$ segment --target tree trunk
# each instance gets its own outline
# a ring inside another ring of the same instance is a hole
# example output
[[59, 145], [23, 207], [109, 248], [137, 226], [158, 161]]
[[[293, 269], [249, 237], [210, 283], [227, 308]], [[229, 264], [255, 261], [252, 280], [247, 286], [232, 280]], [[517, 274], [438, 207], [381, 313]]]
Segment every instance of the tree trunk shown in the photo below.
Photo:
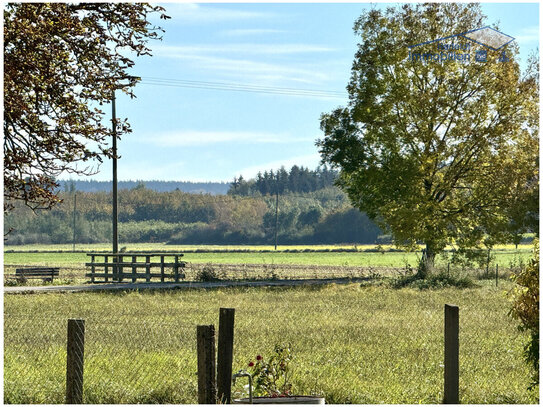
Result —
[[418, 274], [420, 278], [424, 279], [428, 277], [432, 273], [434, 266], [436, 251], [434, 247], [431, 243], [427, 242], [425, 250], [424, 248], [422, 254], [418, 269]]

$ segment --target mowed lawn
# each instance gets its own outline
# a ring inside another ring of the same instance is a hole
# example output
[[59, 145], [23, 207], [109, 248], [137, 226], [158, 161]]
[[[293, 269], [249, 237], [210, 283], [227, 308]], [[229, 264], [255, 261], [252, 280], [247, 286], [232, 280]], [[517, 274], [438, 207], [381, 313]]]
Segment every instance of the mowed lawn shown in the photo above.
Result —
[[[481, 287], [472, 289], [447, 289], [423, 291], [412, 289], [395, 290], [381, 286], [331, 285], [319, 288], [275, 289], [256, 288], [182, 291], [9, 295], [4, 296], [4, 391], [5, 403], [62, 403], [64, 399], [66, 319], [75, 317], [86, 319], [84, 402], [93, 403], [197, 403], [196, 325], [217, 324], [219, 307], [236, 308], [234, 371], [244, 368], [258, 354], [269, 355], [276, 343], [291, 343], [293, 349], [292, 378], [295, 394], [322, 394], [328, 403], [440, 403], [442, 399], [443, 373], [443, 309], [445, 302], [460, 306], [460, 397], [462, 403], [537, 403], [537, 394], [528, 390], [530, 373], [522, 358], [522, 349], [527, 337], [516, 329], [516, 323], [507, 314], [510, 304], [505, 292], [513, 286], [507, 282], [497, 288], [486, 282], [480, 282]], [[241, 378], [234, 388], [238, 395], [246, 382]]]

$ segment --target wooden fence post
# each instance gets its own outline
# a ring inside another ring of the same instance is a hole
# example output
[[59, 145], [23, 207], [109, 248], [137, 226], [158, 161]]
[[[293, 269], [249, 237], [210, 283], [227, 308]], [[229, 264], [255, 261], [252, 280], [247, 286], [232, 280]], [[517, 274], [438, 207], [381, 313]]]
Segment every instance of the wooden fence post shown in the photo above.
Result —
[[214, 325], [204, 325], [200, 326], [197, 326], [197, 353], [198, 375], [198, 404], [216, 404], [216, 397], [217, 393], [216, 386], [216, 374], [215, 351], [215, 330]]
[[133, 283], [137, 282], [137, 267], [136, 262], [137, 264], [137, 258], [136, 256], [132, 256], [132, 281]]
[[146, 256], [146, 264], [147, 262], [146, 269], [146, 282], [150, 282], [151, 280], [151, 269], [150, 265], [151, 261], [151, 257], [150, 256]]
[[104, 263], [106, 263], [105, 267], [104, 265], [104, 270], [105, 278], [104, 276], [105, 282], [108, 282], [108, 278], [109, 266], [107, 265], [109, 256], [107, 255], [105, 255]]
[[83, 384], [84, 362], [84, 347], [85, 321], [80, 319], [68, 319], [67, 342], [67, 362], [66, 385], [66, 404], [82, 404], [83, 398]]
[[94, 283], [95, 281], [95, 272], [96, 272], [94, 264], [95, 262], [95, 256], [93, 255], [91, 255], [91, 283]]
[[235, 309], [231, 308], [220, 308], [219, 315], [218, 355], [217, 358], [217, 376], [218, 398], [219, 403], [231, 404], [232, 363], [233, 359], [234, 324]]
[[112, 259], [113, 263], [114, 263], [112, 271], [112, 275], [113, 275], [112, 281], [117, 282], [119, 282], [119, 275], [118, 277], [119, 270], [118, 265], [119, 259], [118, 261], [118, 256], [113, 256]]
[[123, 281], [124, 266], [122, 263], [124, 263], [124, 258], [122, 255], [118, 257], [118, 263], [121, 263], [121, 264], [117, 266], [118, 272], [118, 281], [121, 282]]
[[496, 264], [496, 271], [495, 275], [496, 283], [496, 287], [498, 287], [498, 264]]
[[179, 263], [179, 256], [177, 255], [173, 258], [175, 259], [174, 266], [174, 279], [176, 283], [179, 282]]
[[445, 337], [444, 344], [444, 404], [459, 404], [459, 310], [458, 306], [445, 304], [444, 315], [444, 333]]
[[161, 278], [161, 282], [163, 282], [165, 281], [164, 268], [164, 255], [161, 255], [160, 258], [160, 268]]

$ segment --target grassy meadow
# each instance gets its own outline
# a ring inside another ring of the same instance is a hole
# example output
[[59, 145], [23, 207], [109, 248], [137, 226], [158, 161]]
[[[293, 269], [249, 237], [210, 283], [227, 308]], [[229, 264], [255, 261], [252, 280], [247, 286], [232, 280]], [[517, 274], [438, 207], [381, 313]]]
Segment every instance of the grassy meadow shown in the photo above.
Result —
[[[140, 244], [127, 246], [127, 250], [134, 252], [142, 251], [151, 252], [171, 251], [185, 253], [183, 260], [187, 263], [186, 280], [195, 280], [202, 267], [212, 266], [219, 276], [224, 279], [312, 278], [323, 278], [375, 276], [396, 276], [406, 271], [408, 267], [415, 268], [420, 259], [420, 252], [402, 252], [391, 246], [366, 245], [362, 246], [342, 245], [288, 246], [279, 246], [277, 251], [273, 251], [273, 246], [174, 246], [157, 243], [158, 244]], [[90, 280], [84, 275], [88, 272], [84, 265], [91, 260], [85, 252], [108, 252], [109, 245], [81, 245], [76, 247], [77, 251], [72, 253], [70, 245], [46, 245], [6, 246], [4, 253], [4, 273], [12, 276], [18, 266], [43, 266], [60, 267], [60, 278], [55, 280], [55, 284], [82, 284]], [[489, 268], [492, 272], [498, 264], [500, 277], [507, 278], [511, 269], [527, 262], [531, 255], [531, 245], [521, 245], [517, 248], [510, 246], [500, 246], [493, 250]], [[485, 267], [477, 269], [452, 265], [451, 270], [457, 273], [479, 277], [486, 271]], [[447, 270], [448, 258], [446, 254], [436, 258], [437, 267]], [[42, 280], [33, 279], [28, 281], [25, 285], [42, 285]], [[14, 285], [15, 281], [7, 279], [6, 284]]]
[[[158, 252], [165, 251], [185, 253], [184, 260], [190, 263], [262, 264], [289, 264], [312, 265], [349, 266], [402, 267], [407, 265], [416, 266], [420, 258], [420, 252], [404, 252], [395, 250], [392, 246], [378, 246], [374, 245], [354, 246], [342, 245], [338, 246], [324, 245], [300, 246], [279, 246], [277, 251], [273, 251], [273, 246], [175, 246], [158, 244], [138, 244], [126, 247], [128, 251], [137, 252], [141, 251]], [[83, 266], [89, 259], [85, 252], [106, 252], [110, 250], [109, 245], [79, 245], [76, 252], [72, 252], [70, 245], [46, 245], [6, 246], [4, 253], [4, 265], [22, 265], [75, 266]], [[492, 252], [491, 263], [504, 268], [514, 266], [529, 259], [532, 249], [531, 245], [519, 245], [518, 249], [512, 245], [496, 247]], [[438, 265], [445, 265], [448, 261], [446, 256], [438, 256], [436, 260]]]
[[[276, 343], [291, 343], [293, 349], [292, 378], [295, 394], [322, 394], [328, 403], [391, 404], [441, 403], [443, 381], [443, 307], [446, 302], [460, 306], [460, 395], [462, 403], [537, 403], [537, 393], [526, 390], [531, 376], [522, 358], [522, 348], [527, 336], [516, 329], [516, 324], [507, 314], [510, 305], [505, 292], [513, 286], [508, 281], [498, 288], [483, 280], [476, 289], [419, 290], [410, 288], [395, 290], [381, 286], [352, 284], [344, 286], [329, 285], [319, 288], [275, 289], [256, 288], [182, 291], [10, 295], [4, 296], [4, 395], [6, 403], [62, 403], [64, 395], [66, 318], [86, 319], [84, 402], [92, 403], [197, 403], [196, 356], [196, 326], [202, 324], [218, 324], [218, 308], [236, 307], [236, 319], [233, 371], [241, 369], [258, 354], [269, 355]], [[233, 389], [240, 396], [246, 382], [241, 378]]]

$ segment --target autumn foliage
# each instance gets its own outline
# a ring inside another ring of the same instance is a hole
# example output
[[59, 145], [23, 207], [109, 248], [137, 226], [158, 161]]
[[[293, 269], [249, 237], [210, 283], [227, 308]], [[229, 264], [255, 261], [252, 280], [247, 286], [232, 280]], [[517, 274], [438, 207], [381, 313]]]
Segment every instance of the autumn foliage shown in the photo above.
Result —
[[[108, 146], [112, 128], [104, 120], [105, 112], [99, 107], [110, 102], [115, 88], [130, 94], [138, 79], [128, 75], [128, 69], [134, 65], [131, 55], [150, 55], [149, 40], [160, 38], [161, 29], [148, 22], [149, 14], [158, 13], [163, 18], [167, 18], [162, 7], [139, 3], [7, 3], [4, 12], [4, 211], [12, 210], [14, 201], [20, 200], [32, 208], [50, 208], [61, 200], [55, 192], [57, 185], [54, 177], [67, 172], [86, 176], [96, 171], [96, 164], [106, 158], [112, 158], [112, 151]], [[117, 121], [118, 136], [131, 131], [127, 121]]]
[[519, 330], [530, 332], [530, 339], [525, 348], [525, 355], [526, 361], [534, 368], [534, 385], [539, 383], [539, 240], [534, 243], [534, 255], [529, 264], [512, 277], [517, 285], [513, 292], [514, 298], [513, 306], [511, 310], [511, 315], [520, 321]]

